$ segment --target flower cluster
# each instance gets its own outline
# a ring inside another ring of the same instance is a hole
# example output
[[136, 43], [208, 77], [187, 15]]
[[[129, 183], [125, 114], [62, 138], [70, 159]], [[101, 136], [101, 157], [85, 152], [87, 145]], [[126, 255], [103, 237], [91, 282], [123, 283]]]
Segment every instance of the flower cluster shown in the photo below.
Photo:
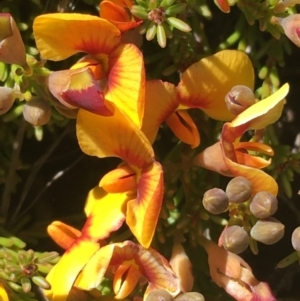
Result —
[[[50, 301], [79, 300], [102, 300], [107, 293], [114, 299], [150, 300], [163, 298], [170, 300], [204, 300], [198, 291], [195, 262], [190, 248], [205, 250], [212, 280], [234, 298], [241, 301], [259, 300], [270, 301], [275, 299], [268, 284], [255, 278], [249, 265], [238, 254], [250, 247], [253, 253], [258, 253], [257, 243], [274, 244], [284, 236], [284, 226], [273, 216], [278, 208], [278, 185], [274, 177], [263, 170], [271, 164], [274, 153], [271, 140], [265, 130], [280, 119], [289, 90], [289, 84], [268, 86], [268, 93], [255, 90], [255, 72], [250, 56], [245, 51], [225, 49], [199, 57], [190, 55], [180, 66], [175, 77], [150, 77], [142, 45], [156, 38], [160, 47], [172, 50], [166, 40], [181, 35], [188, 41], [199, 38], [192, 30], [193, 3], [173, 0], [103, 0], [99, 6], [100, 16], [78, 13], [52, 13], [39, 15], [33, 21], [33, 35], [40, 58], [28, 55], [16, 23], [9, 13], [0, 13], [0, 60], [13, 70], [14, 81], [8, 76], [7, 85], [0, 88], [0, 114], [6, 115], [19, 109], [25, 120], [34, 126], [35, 134], [41, 139], [42, 126], [55, 123], [55, 119], [75, 119], [77, 144], [85, 155], [101, 158], [116, 157], [119, 163], [99, 180], [99, 184], [88, 192], [84, 208], [85, 220], [80, 230], [61, 221], [54, 221], [47, 228], [48, 234], [65, 252], [52, 268], [57, 253], [36, 254], [32, 251], [0, 249], [0, 299], [9, 300], [12, 290], [8, 285], [19, 285], [24, 292], [30, 292], [32, 283], [43, 288], [43, 293]], [[295, 14], [282, 19], [279, 15], [292, 5], [284, 1], [263, 11], [272, 12], [274, 18], [265, 20], [268, 29], [275, 37], [280, 23], [289, 38], [297, 44], [297, 30], [293, 30]], [[209, 239], [209, 230], [213, 221], [221, 223], [218, 245]], [[224, 189], [218, 187], [213, 179], [219, 175], [231, 178]], [[61, 62], [62, 69], [51, 71], [44, 66], [48, 61]], [[223, 12], [230, 12], [230, 2], [218, 0], [217, 4]], [[253, 17], [246, 12], [247, 1], [238, 1], [238, 5], [251, 22]], [[295, 251], [299, 252], [298, 240], [299, 232], [296, 228], [292, 240]], [[46, 280], [38, 273], [43, 267], [48, 270]], [[162, 142], [164, 135], [173, 137], [168, 145]], [[215, 216], [227, 212], [227, 220]], [[4, 206], [5, 215], [9, 208]]]

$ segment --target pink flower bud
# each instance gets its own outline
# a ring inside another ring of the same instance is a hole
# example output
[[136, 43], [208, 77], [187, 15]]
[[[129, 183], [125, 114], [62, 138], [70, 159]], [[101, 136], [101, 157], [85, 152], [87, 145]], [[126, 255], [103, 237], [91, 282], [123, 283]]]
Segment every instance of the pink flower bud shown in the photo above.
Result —
[[276, 18], [276, 22], [280, 25], [281, 25], [287, 37], [298, 47], [300, 47], [300, 14], [294, 14], [284, 18]]
[[20, 91], [18, 86], [13, 87], [15, 88], [4, 87], [0, 87], [0, 115], [5, 114], [12, 106], [16, 98], [18, 98], [21, 100], [23, 100], [23, 96], [21, 92]]
[[18, 28], [16, 23], [10, 14], [6, 13], [0, 13], [0, 61], [10, 64], [17, 64], [22, 66], [26, 65], [26, 54], [25, 47], [23, 42]]

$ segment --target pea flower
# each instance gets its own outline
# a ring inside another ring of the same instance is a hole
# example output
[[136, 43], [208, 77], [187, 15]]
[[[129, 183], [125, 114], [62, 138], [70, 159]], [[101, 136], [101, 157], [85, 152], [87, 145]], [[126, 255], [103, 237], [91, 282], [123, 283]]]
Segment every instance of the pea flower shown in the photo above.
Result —
[[[57, 243], [66, 250], [60, 261], [50, 272], [47, 277], [52, 286], [51, 290], [45, 292], [48, 298], [53, 301], [66, 299], [72, 287], [90, 291], [97, 287], [101, 282], [107, 271], [113, 271], [113, 288], [116, 295], [115, 299], [122, 299], [128, 296], [139, 282], [142, 276], [147, 280], [148, 286], [145, 293], [145, 297], [152, 291], [156, 289], [166, 289], [173, 297], [180, 292], [179, 281], [165, 258], [153, 249], [146, 249], [141, 246], [130, 241], [105, 245], [100, 247], [100, 244], [86, 240], [84, 233], [72, 227], [57, 221], [48, 226], [48, 232]], [[88, 223], [86, 223], [82, 230], [88, 227]], [[78, 256], [85, 258], [78, 260]], [[78, 265], [78, 261], [83, 263]]]
[[55, 13], [38, 16], [34, 21], [33, 27], [36, 44], [43, 58], [55, 61], [63, 60], [81, 51], [87, 54], [77, 63], [71, 69], [54, 72], [49, 76], [48, 82], [49, 90], [61, 103], [70, 108], [81, 108], [100, 115], [107, 116], [114, 114], [111, 102], [128, 115], [134, 123], [140, 127], [144, 109], [144, 67], [142, 53], [132, 44], [122, 44], [121, 39], [121, 32], [115, 25], [104, 19], [95, 16], [80, 14]]
[[192, 65], [183, 72], [180, 82], [176, 88], [173, 84], [156, 81], [148, 81], [146, 85], [145, 107], [149, 104], [155, 102], [160, 109], [159, 119], [152, 117], [157, 115], [155, 106], [145, 109], [145, 113], [144, 120], [154, 119], [141, 127], [148, 137], [149, 133], [153, 133], [149, 140], [153, 142], [157, 132], [154, 128], [158, 129], [157, 123], [165, 122], [179, 139], [188, 144], [193, 148], [198, 146], [200, 142], [200, 137], [197, 127], [187, 111], [190, 108], [197, 108], [202, 110], [210, 117], [217, 120], [227, 121], [231, 120], [235, 117], [228, 109], [224, 100], [228, 92], [233, 86], [242, 85], [252, 89], [254, 86], [254, 73], [251, 61], [246, 54], [240, 51], [230, 50], [224, 50], [207, 57]]
[[26, 59], [26, 53], [24, 44], [18, 28], [16, 23], [13, 18], [9, 13], [0, 13], [0, 61], [9, 64], [17, 64], [21, 66], [27, 66]]
[[194, 162], [195, 164], [217, 172], [227, 176], [235, 177], [242, 176], [246, 178], [252, 183], [253, 187], [252, 193], [255, 194], [260, 191], [267, 191], [277, 196], [278, 186], [275, 180], [260, 169], [270, 165], [270, 160], [266, 160], [260, 157], [249, 154], [248, 151], [253, 151], [258, 152], [272, 156], [273, 154], [271, 147], [259, 142], [240, 142], [242, 135], [249, 130], [258, 130], [263, 129], [270, 124], [276, 122], [279, 118], [283, 109], [285, 98], [289, 90], [289, 85], [285, 84], [276, 92], [267, 98], [256, 103], [241, 113], [232, 121], [224, 124], [221, 135], [220, 141], [204, 150], [204, 151], [195, 157]]
[[242, 258], [237, 255], [227, 251], [213, 242], [201, 236], [201, 243], [208, 254], [208, 260], [211, 277], [217, 285], [224, 288], [226, 292], [238, 301], [250, 301], [254, 300], [265, 301], [274, 301], [276, 300], [271, 291], [267, 283], [261, 282], [255, 278], [250, 267]]
[[[109, 194], [112, 193], [114, 201], [108, 204], [100, 210], [98, 219], [103, 219], [103, 216], [115, 211], [115, 207], [119, 197], [123, 198], [121, 201], [122, 205], [119, 213], [126, 215], [126, 221], [129, 227], [140, 243], [145, 247], [149, 247], [152, 239], [162, 203], [163, 193], [163, 171], [161, 165], [154, 159], [154, 152], [149, 141], [142, 131], [124, 114], [116, 108], [113, 116], [108, 117], [104, 117], [82, 110], [79, 111], [77, 119], [77, 138], [82, 151], [91, 156], [104, 157], [114, 156], [123, 159], [124, 163], [122, 166], [104, 176], [100, 182], [100, 186]], [[94, 202], [101, 204], [101, 197], [96, 196]], [[90, 214], [93, 216], [97, 215], [93, 209]]]

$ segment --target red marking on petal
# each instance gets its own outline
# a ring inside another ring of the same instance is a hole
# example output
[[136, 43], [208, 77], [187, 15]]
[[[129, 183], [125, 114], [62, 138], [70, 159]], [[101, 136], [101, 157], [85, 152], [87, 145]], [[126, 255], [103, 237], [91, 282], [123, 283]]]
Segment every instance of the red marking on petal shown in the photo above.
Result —
[[[99, 85], [93, 75], [92, 71], [88, 68], [85, 68], [77, 73], [73, 72], [70, 75], [70, 83], [68, 89], [67, 89], [61, 93], [62, 98], [69, 104], [72, 106], [81, 108], [93, 113], [98, 114], [104, 116], [110, 116], [113, 114], [105, 105], [103, 93]], [[82, 84], [81, 79], [85, 81]]]

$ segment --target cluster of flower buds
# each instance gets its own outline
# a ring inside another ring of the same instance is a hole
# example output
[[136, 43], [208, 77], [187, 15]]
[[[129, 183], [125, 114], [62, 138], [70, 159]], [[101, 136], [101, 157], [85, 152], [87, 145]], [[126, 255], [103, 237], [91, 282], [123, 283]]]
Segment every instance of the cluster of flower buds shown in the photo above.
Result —
[[163, 48], [166, 46], [166, 38], [172, 38], [173, 34], [173, 29], [175, 28], [183, 32], [187, 32], [191, 31], [190, 26], [182, 20], [175, 17], [186, 9], [186, 4], [175, 0], [154, 0], [148, 1], [142, 0], [138, 0], [136, 5], [131, 6], [131, 13], [136, 17], [144, 21], [140, 27], [140, 34], [146, 34], [146, 39], [150, 41], [156, 36], [159, 45]]
[[277, 211], [278, 205], [278, 200], [274, 195], [266, 191], [261, 191], [252, 196], [252, 185], [250, 181], [243, 177], [239, 176], [232, 179], [228, 184], [225, 191], [218, 188], [211, 189], [205, 192], [202, 203], [205, 209], [212, 214], [219, 214], [229, 210], [230, 218], [228, 225], [224, 229], [220, 237], [219, 244], [229, 251], [238, 254], [246, 250], [250, 243], [250, 239], [269, 245], [276, 243], [284, 236], [284, 225], [272, 216]]
[[150, 294], [146, 297], [146, 301], [171, 301], [175, 300], [176, 301], [205, 301], [204, 296], [201, 294], [197, 292], [189, 292], [181, 294], [174, 298], [165, 290], [161, 289], [156, 289], [149, 293]]
[[25, 243], [16, 237], [4, 238], [6, 237], [0, 237], [0, 276], [13, 291], [18, 294], [29, 293], [31, 290], [32, 286], [32, 282], [36, 285], [44, 289], [49, 289], [50, 285], [43, 275], [47, 275], [53, 266], [59, 259], [59, 254], [55, 252], [38, 253], [31, 250], [24, 251]]

